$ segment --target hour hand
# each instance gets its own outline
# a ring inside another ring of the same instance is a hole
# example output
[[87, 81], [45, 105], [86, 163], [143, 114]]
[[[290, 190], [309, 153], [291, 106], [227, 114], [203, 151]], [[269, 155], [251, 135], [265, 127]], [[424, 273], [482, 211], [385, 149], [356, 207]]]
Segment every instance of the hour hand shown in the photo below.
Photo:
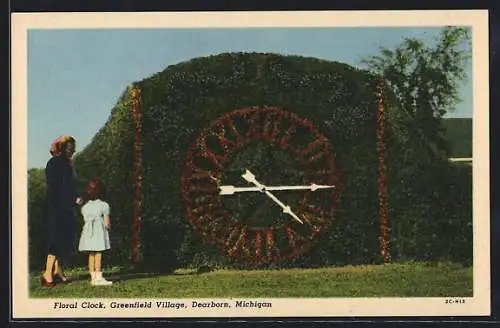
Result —
[[265, 191], [265, 192], [268, 196], [269, 197], [281, 207], [283, 211], [283, 213], [288, 214], [294, 218], [297, 221], [302, 224], [303, 224], [303, 221], [291, 210], [290, 206], [286, 205], [279, 200], [270, 192], [266, 190]]

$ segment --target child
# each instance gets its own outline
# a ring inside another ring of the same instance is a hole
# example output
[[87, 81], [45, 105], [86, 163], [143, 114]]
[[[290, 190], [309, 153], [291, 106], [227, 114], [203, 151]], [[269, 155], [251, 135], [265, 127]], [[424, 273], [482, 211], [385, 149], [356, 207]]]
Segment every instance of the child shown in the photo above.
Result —
[[108, 231], [110, 227], [110, 208], [108, 204], [101, 199], [104, 195], [105, 190], [102, 182], [98, 179], [93, 179], [87, 186], [85, 190], [85, 199], [86, 203], [82, 206], [81, 210], [84, 220], [84, 224], [81, 235], [79, 245], [79, 251], [85, 252], [89, 252], [88, 265], [91, 278], [91, 284], [97, 286], [110, 285], [113, 283], [103, 278], [101, 268], [102, 251], [110, 249], [110, 243]]

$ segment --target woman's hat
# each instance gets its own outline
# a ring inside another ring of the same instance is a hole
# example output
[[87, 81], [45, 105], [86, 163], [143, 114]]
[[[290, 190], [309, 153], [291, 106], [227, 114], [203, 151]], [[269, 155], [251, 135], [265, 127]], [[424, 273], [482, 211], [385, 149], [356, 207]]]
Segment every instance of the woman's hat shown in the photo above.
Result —
[[64, 135], [66, 136], [61, 136], [56, 139], [52, 144], [49, 151], [52, 156], [56, 156], [60, 155], [63, 149], [63, 146], [68, 142], [75, 142], [75, 138], [69, 135]]

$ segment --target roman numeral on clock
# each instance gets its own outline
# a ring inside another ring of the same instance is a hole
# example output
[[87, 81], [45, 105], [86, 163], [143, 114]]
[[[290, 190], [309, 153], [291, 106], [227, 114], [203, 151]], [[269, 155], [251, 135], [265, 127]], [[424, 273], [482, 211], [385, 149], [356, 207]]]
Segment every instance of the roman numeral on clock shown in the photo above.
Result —
[[263, 137], [269, 141], [274, 141], [279, 132], [280, 117], [274, 112], [268, 112], [267, 114], [266, 112], [263, 128]]
[[300, 155], [303, 160], [304, 161], [309, 164], [313, 163], [326, 156], [329, 154], [329, 146], [327, 141], [323, 138], [318, 138], [307, 145], [304, 149], [300, 151]]
[[261, 112], [257, 110], [252, 112], [248, 115], [247, 121], [248, 127], [246, 133], [246, 137], [249, 138], [256, 139], [260, 139], [262, 136], [262, 128], [263, 130], [262, 121], [262, 116]]

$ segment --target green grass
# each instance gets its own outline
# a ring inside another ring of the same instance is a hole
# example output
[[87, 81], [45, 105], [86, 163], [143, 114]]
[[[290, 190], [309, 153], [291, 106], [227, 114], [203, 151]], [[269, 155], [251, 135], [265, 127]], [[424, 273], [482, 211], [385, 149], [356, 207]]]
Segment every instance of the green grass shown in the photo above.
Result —
[[217, 298], [240, 297], [294, 297], [467, 297], [471, 297], [473, 289], [472, 269], [450, 264], [431, 265], [423, 263], [406, 263], [401, 264], [354, 266], [307, 269], [257, 270], [220, 270], [199, 274], [194, 270], [183, 269], [167, 275], [128, 272], [124, 269], [114, 268], [105, 272], [105, 277], [116, 282], [112, 286], [98, 287], [90, 286], [87, 273], [82, 269], [67, 270], [67, 275], [76, 280], [72, 284], [62, 285], [49, 289], [40, 286], [38, 273], [30, 276], [30, 295], [34, 298], [128, 298]]

